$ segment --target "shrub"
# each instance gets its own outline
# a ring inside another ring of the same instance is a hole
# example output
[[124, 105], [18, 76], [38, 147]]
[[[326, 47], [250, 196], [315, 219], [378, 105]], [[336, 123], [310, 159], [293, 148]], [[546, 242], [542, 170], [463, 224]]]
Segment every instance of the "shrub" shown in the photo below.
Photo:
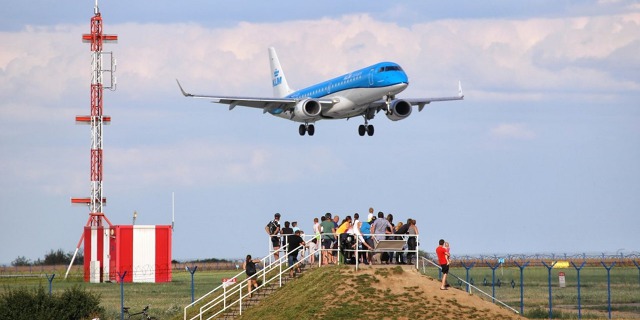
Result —
[[25, 319], [40, 319], [44, 320], [53, 319], [81, 319], [104, 318], [104, 308], [100, 307], [100, 297], [77, 286], [65, 290], [63, 293], [51, 295], [47, 294], [41, 285], [39, 288], [31, 290], [24, 288], [5, 290], [0, 297], [0, 319], [13, 319], [18, 320]]

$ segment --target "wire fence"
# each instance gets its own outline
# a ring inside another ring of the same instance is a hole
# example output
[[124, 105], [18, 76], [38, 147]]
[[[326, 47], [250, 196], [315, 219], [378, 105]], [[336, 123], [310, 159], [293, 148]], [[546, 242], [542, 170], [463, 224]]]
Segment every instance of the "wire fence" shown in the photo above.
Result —
[[[488, 292], [489, 296], [477, 295], [489, 301], [500, 300], [529, 318], [607, 318], [640, 319], [640, 254], [634, 252], [629, 254], [536, 254], [526, 255], [520, 254], [500, 255], [454, 256], [450, 265], [451, 269], [448, 279], [449, 285], [474, 294], [474, 288]], [[421, 271], [425, 274], [437, 279], [442, 279], [441, 270], [436, 266], [424, 264]], [[425, 258], [436, 261], [434, 254], [424, 254]]]
[[[506, 254], [456, 255], [452, 257], [449, 285], [471, 293], [488, 301], [499, 300], [528, 317], [533, 318], [611, 318], [640, 319], [640, 252], [630, 253], [564, 254]], [[242, 258], [213, 262], [173, 262], [169, 268], [158, 268], [152, 265], [134, 268], [130, 271], [138, 276], [158, 273], [185, 274], [196, 265], [199, 273], [241, 269]], [[5, 282], [18, 283], [30, 278], [41, 283], [46, 278], [51, 286], [54, 274], [64, 274], [67, 265], [47, 266], [6, 266], [0, 266], [0, 277]], [[432, 265], [421, 265], [420, 269], [426, 275], [438, 280], [441, 276], [440, 270]], [[72, 266], [69, 276], [71, 280], [84, 281], [84, 266]], [[420, 251], [420, 256], [436, 262], [435, 254]], [[489, 295], [474, 293], [470, 286], [476, 287]], [[407, 251], [396, 251], [396, 255], [407, 254]]]
[[[599, 266], [602, 261], [615, 262], [619, 266], [633, 266], [640, 263], [640, 252], [632, 252], [627, 254], [621, 253], [593, 253], [589, 254], [585, 253], [575, 254], [557, 254], [553, 253], [539, 254], [500, 254], [464, 255], [452, 255], [452, 264], [455, 266], [464, 266], [461, 264], [477, 263], [481, 264], [486, 262], [501, 261], [505, 264], [512, 264], [523, 261], [530, 261], [530, 266], [544, 266], [542, 261], [582, 261], [586, 262], [586, 266]], [[428, 253], [427, 257], [433, 258], [434, 254]]]

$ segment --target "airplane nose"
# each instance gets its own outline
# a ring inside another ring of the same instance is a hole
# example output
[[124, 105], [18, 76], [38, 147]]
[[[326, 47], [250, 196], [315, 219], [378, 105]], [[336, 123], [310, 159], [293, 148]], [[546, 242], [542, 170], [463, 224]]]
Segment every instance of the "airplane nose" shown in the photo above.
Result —
[[400, 76], [400, 82], [402, 82], [408, 84], [408, 75], [407, 77], [406, 73], [402, 72]]
[[408, 84], [408, 79], [407, 75], [403, 72], [395, 75], [389, 79], [388, 79], [390, 84]]

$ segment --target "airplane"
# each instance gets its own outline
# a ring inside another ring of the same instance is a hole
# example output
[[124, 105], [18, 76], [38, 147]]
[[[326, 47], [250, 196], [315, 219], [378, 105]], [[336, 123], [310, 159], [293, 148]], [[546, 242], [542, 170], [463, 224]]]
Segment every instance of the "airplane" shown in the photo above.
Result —
[[313, 136], [315, 132], [314, 123], [320, 120], [331, 119], [348, 119], [353, 117], [362, 116], [365, 122], [358, 127], [359, 136], [374, 136], [374, 126], [369, 123], [379, 111], [384, 111], [388, 119], [395, 121], [407, 118], [412, 113], [412, 106], [418, 106], [418, 111], [422, 111], [426, 104], [438, 101], [463, 100], [464, 97], [460, 81], [458, 88], [458, 96], [447, 97], [397, 99], [396, 95], [406, 89], [409, 83], [408, 78], [401, 66], [392, 62], [381, 62], [314, 85], [301, 90], [295, 91], [290, 88], [274, 48], [268, 47], [274, 98], [227, 96], [192, 94], [185, 91], [177, 79], [178, 86], [185, 97], [210, 99], [214, 103], [225, 104], [229, 105], [229, 110], [233, 110], [237, 106], [241, 106], [262, 109], [266, 113], [300, 123], [299, 134]]

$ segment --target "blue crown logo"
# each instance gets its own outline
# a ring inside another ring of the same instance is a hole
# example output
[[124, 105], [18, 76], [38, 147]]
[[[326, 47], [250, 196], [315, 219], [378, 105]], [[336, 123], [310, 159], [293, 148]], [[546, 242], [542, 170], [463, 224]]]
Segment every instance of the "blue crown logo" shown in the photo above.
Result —
[[276, 69], [274, 72], [274, 77], [278, 77], [280, 71]]

